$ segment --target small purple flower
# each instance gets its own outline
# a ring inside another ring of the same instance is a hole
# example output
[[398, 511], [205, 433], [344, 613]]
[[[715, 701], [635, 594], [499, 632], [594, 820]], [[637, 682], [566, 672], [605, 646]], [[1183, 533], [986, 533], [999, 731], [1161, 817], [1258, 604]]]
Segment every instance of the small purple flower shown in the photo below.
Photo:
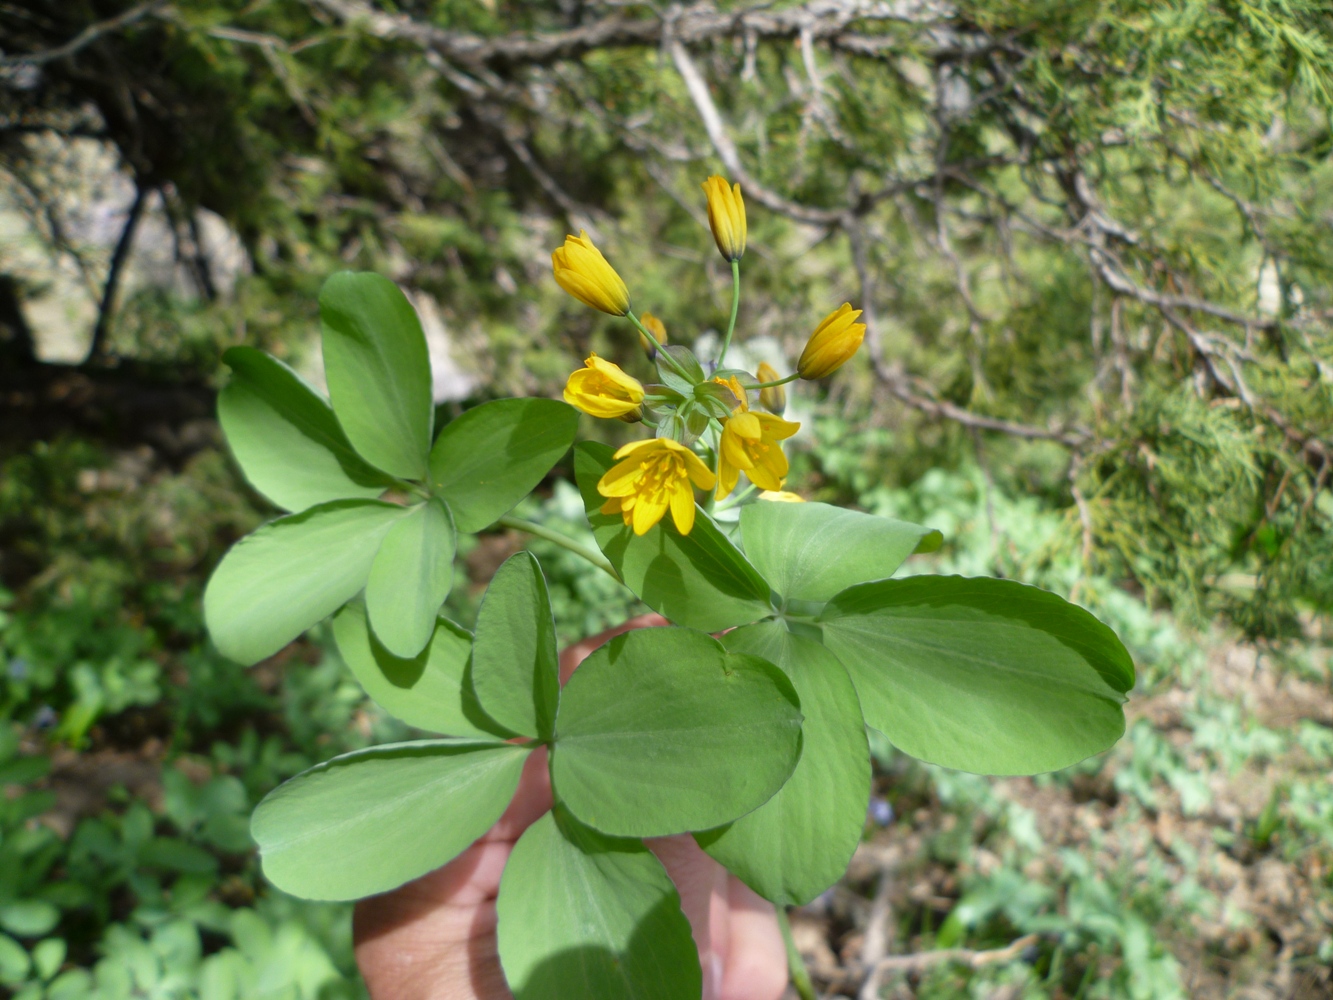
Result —
[[868, 812], [868, 819], [880, 827], [885, 827], [891, 824], [896, 816], [892, 806], [887, 800], [880, 796], [872, 796], [869, 803]]

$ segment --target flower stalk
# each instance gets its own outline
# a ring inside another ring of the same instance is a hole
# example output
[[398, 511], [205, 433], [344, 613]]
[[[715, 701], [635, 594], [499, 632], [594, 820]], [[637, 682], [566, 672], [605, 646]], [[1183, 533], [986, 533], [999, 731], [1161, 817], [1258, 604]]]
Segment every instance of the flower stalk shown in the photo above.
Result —
[[538, 523], [506, 514], [496, 522], [500, 526], [521, 531], [550, 542], [585, 559], [592, 565], [605, 572], [617, 582], [623, 584], [623, 580], [612, 564], [602, 554], [583, 545], [563, 534]]

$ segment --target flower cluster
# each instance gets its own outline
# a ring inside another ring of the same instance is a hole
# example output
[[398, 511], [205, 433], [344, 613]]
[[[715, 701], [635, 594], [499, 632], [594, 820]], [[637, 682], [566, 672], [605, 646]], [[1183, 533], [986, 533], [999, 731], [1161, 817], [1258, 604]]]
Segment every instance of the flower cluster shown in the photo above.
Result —
[[614, 454], [617, 462], [598, 482], [605, 514], [619, 513], [636, 534], [643, 535], [670, 513], [675, 528], [687, 535], [695, 523], [695, 489], [706, 491], [705, 510], [734, 492], [743, 473], [752, 485], [730, 502], [744, 502], [755, 488], [766, 501], [801, 501], [799, 496], [783, 489], [789, 465], [780, 443], [797, 432], [801, 424], [783, 419], [786, 403], [785, 384], [797, 379], [818, 380], [834, 372], [858, 350], [867, 328], [857, 320], [862, 313], [845, 303], [818, 323], [791, 374], [784, 376], [765, 362], [753, 373], [724, 365], [738, 315], [740, 262], [746, 250], [747, 222], [740, 186], [713, 175], [704, 182], [709, 220], [716, 246], [733, 271], [733, 309], [717, 358], [703, 364], [685, 345], [669, 343], [665, 324], [652, 314], [634, 315], [627, 285], [583, 231], [552, 253], [554, 276], [561, 288], [589, 307], [630, 320], [658, 380], [646, 385], [616, 365], [591, 352], [583, 367], [570, 375], [563, 396], [568, 403], [593, 417], [643, 423], [656, 431], [654, 437], [627, 444]]

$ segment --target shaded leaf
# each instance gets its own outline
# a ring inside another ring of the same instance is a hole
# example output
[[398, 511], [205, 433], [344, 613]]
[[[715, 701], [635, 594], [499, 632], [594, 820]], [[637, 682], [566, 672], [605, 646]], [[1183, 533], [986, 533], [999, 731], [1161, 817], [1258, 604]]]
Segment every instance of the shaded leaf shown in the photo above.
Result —
[[1089, 613], [1045, 591], [1009, 581], [955, 577], [919, 576], [856, 586], [836, 596], [821, 617], [824, 642], [841, 660], [856, 685], [867, 724], [882, 731], [902, 751], [933, 763], [983, 774], [1029, 774], [1063, 768], [1111, 746], [1124, 733], [1123, 696], [1133, 685], [1133, 661], [1112, 631]]
[[439, 500], [430, 500], [411, 509], [386, 535], [372, 564], [366, 585], [365, 600], [372, 629], [388, 651], [399, 657], [414, 657], [423, 650], [433, 634], [437, 615], [452, 586], [455, 535], [448, 511]]
[[849, 586], [890, 577], [912, 552], [936, 550], [943, 539], [938, 531], [913, 524], [815, 502], [801, 503], [766, 502], [749, 504], [741, 510], [740, 523], [747, 558], [783, 598], [824, 603]]
[[570, 1000], [575, 997], [602, 1000], [698, 1000], [702, 987], [698, 954], [676, 890], [659, 861], [637, 841], [606, 838], [580, 825], [559, 807], [533, 824], [520, 838], [504, 870], [497, 902], [499, 951], [506, 978], [516, 1000]]
[[638, 629], [616, 637], [586, 658], [562, 691], [550, 772], [557, 795], [577, 818], [608, 835], [655, 836], [713, 828], [751, 811], [771, 797], [790, 775], [800, 755], [800, 713], [797, 695], [781, 670], [758, 657], [726, 652], [718, 640], [687, 628]]
[[430, 453], [430, 473], [433, 490], [449, 504], [458, 531], [472, 533], [489, 526], [527, 496], [571, 446], [577, 433], [578, 412], [564, 402], [537, 398], [493, 400], [471, 409], [443, 428]]
[[478, 706], [470, 681], [471, 635], [445, 618], [438, 618], [430, 645], [414, 658], [399, 658], [385, 650], [369, 631], [364, 606], [352, 602], [334, 618], [333, 630], [340, 654], [367, 694], [394, 717], [420, 729], [453, 736], [487, 739], [514, 735], [488, 719]]
[[790, 779], [768, 802], [726, 827], [696, 836], [707, 852], [761, 895], [779, 905], [798, 905], [808, 902], [843, 876], [864, 830], [870, 791], [871, 767], [865, 730], [855, 689], [838, 659], [817, 641], [788, 631], [780, 622], [764, 622], [737, 629], [722, 638], [727, 649], [759, 656], [783, 668], [799, 695], [804, 716], [802, 756]]
[[489, 585], [478, 612], [473, 645], [473, 682], [478, 700], [486, 713], [506, 728], [520, 734], [548, 740], [552, 735], [559, 696], [558, 657], [553, 614], [544, 576], [536, 558], [527, 552], [519, 552], [502, 564]]
[[218, 396], [218, 417], [230, 449], [251, 485], [276, 505], [294, 512], [335, 499], [377, 497], [393, 484], [392, 478], [368, 465], [353, 449], [327, 401], [285, 364], [259, 350], [245, 346], [228, 349], [222, 360], [232, 368], [232, 378]]

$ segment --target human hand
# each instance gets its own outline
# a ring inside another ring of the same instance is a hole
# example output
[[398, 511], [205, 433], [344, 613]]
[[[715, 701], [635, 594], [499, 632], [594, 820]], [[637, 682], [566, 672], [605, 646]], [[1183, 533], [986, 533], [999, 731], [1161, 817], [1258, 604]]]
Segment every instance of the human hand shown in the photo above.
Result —
[[[518, 837], [552, 806], [546, 748], [538, 748], [527, 761], [514, 800], [492, 830], [444, 867], [390, 892], [357, 903], [353, 925], [356, 959], [373, 1000], [512, 1000], [502, 973], [496, 943], [496, 900], [503, 868]], [[703, 1000], [779, 1000], [787, 982], [785, 950], [772, 907], [703, 852], [689, 834], [646, 841], [676, 885], [698, 949], [703, 973]], [[667, 624], [659, 615], [645, 615], [564, 650], [559, 661], [562, 684], [589, 653], [614, 636], [630, 629]]]

